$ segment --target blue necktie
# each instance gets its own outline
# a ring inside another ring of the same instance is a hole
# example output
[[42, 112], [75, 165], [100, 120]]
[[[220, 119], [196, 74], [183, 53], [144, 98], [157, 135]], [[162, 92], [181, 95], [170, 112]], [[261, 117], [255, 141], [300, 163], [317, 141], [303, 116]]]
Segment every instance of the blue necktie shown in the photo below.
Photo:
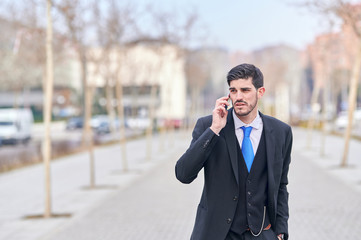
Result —
[[252, 127], [244, 127], [244, 126], [240, 128], [242, 128], [244, 135], [244, 137], [242, 143], [242, 153], [249, 172], [250, 172], [251, 167], [254, 159], [254, 154], [252, 144], [250, 138], [250, 134], [252, 130]]

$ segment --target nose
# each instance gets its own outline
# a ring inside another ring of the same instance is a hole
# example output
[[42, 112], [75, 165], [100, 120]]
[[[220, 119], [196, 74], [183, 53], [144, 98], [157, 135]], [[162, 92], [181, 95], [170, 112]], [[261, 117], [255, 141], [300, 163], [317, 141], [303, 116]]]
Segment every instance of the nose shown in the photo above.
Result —
[[243, 91], [237, 91], [236, 96], [236, 100], [242, 100], [244, 96], [242, 92]]

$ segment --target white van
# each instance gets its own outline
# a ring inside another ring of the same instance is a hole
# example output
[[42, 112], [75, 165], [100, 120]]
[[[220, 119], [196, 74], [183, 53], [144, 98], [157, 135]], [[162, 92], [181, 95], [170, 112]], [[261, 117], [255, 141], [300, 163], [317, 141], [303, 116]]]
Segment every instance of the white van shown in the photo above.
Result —
[[0, 139], [1, 143], [10, 143], [15, 144], [20, 142], [27, 143], [31, 138], [31, 134], [33, 122], [33, 115], [30, 109], [19, 109], [10, 108], [6, 109], [0, 109]]

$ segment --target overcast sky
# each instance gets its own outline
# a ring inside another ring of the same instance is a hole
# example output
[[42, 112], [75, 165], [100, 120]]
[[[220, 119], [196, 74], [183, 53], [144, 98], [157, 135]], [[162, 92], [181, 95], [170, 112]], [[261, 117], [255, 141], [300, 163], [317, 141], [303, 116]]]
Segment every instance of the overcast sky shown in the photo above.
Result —
[[316, 35], [325, 32], [326, 26], [323, 22], [321, 17], [305, 8], [300, 8], [290, 4], [296, 2], [295, 0], [190, 0], [181, 0], [177, 1], [161, 0], [135, 0], [139, 4], [151, 3], [157, 8], [171, 9], [178, 8], [196, 8], [200, 16], [201, 21], [207, 26], [209, 34], [207, 41], [214, 45], [218, 45], [226, 48], [230, 50], [252, 51], [263, 47], [283, 43], [301, 49], [305, 48], [307, 44], [311, 43]]

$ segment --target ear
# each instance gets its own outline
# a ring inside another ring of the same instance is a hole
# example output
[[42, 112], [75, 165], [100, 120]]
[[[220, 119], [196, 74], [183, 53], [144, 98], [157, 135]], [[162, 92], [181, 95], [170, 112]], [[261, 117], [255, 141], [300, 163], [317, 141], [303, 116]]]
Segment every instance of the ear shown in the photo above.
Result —
[[260, 89], [259, 87], [257, 91], [258, 93], [258, 97], [259, 99], [263, 96], [265, 92], [265, 88], [264, 87], [260, 87]]

